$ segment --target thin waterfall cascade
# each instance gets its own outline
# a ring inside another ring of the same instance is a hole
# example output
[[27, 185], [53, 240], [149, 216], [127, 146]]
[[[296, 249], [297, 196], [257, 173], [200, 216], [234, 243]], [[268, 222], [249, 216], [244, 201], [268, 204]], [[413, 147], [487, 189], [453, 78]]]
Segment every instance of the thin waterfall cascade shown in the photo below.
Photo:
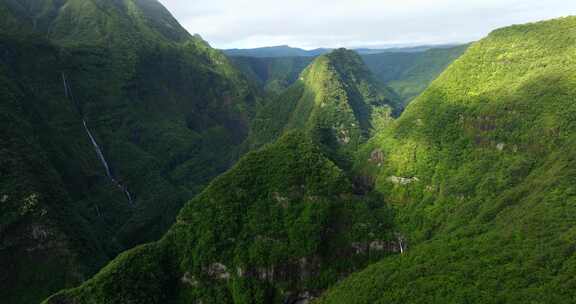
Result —
[[[82, 116], [82, 121], [83, 127], [90, 140], [99, 159], [105, 170], [106, 175], [110, 180], [114, 184], [124, 193], [130, 205], [135, 205], [130, 192], [129, 193], [128, 187], [123, 184], [114, 178], [113, 174], [101, 148], [96, 140], [87, 124], [86, 120]], [[78, 107], [75, 101], [70, 88], [67, 81], [64, 73], [62, 73], [62, 77], [65, 95], [67, 99], [71, 100], [78, 109]], [[100, 213], [99, 208], [97, 213]]]
[[95, 139], [90, 130], [87, 126], [86, 122], [83, 118], [82, 120], [83, 126], [98, 156], [100, 161], [103, 165], [105, 169], [107, 177], [108, 176], [114, 183], [118, 183], [117, 182], [113, 176], [112, 176], [109, 165], [106, 160], [103, 154], [101, 149]]

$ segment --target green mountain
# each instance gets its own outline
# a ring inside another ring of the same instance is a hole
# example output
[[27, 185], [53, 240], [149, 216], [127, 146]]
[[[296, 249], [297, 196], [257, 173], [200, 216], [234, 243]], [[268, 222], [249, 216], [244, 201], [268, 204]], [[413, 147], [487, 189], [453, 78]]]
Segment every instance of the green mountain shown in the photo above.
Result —
[[[233, 57], [273, 58], [296, 57], [315, 57], [329, 53], [335, 49], [328, 48], [320, 48], [309, 50], [291, 47], [287, 45], [283, 45], [281, 46], [276, 46], [245, 49], [229, 49], [221, 50], [227, 55]], [[401, 46], [382, 46], [378, 48], [354, 48], [353, 50], [362, 55], [384, 53], [414, 53], [423, 52], [432, 49], [437, 49], [450, 48], [456, 46], [452, 44], [440, 44], [438, 45]]]
[[289, 132], [276, 142], [243, 157], [234, 168], [217, 178], [202, 193], [187, 204], [181, 212], [176, 223], [161, 241], [141, 246], [123, 253], [97, 275], [78, 288], [63, 291], [51, 297], [45, 303], [293, 303], [312, 298], [344, 276], [374, 260], [398, 251], [398, 244], [390, 225], [392, 213], [377, 196], [357, 196], [352, 193], [352, 185], [343, 172], [324, 156], [316, 144], [301, 132]]
[[0, 297], [3, 303], [36, 303], [55, 291], [79, 284], [122, 250], [160, 238], [173, 223], [184, 202], [202, 190], [211, 179], [231, 167], [243, 151], [256, 99], [246, 80], [219, 51], [213, 50], [199, 37], [189, 35], [156, 0], [75, 0], [61, 1], [41, 0], [0, 1], [0, 112], [1, 138], [0, 155], [0, 247]]
[[[424, 52], [408, 57], [393, 54], [370, 57], [376, 70], [389, 83], [395, 83], [400, 96], [376, 78], [357, 52], [340, 49], [318, 56], [300, 73], [296, 72], [306, 61], [253, 59], [233, 63], [244, 70], [260, 67], [245, 75], [263, 85], [279, 80], [271, 89], [289, 88], [273, 98], [262, 98], [225, 55], [213, 49], [198, 36], [190, 36], [156, 0], [5, 0], [0, 3], [0, 221], [0, 298], [7, 303], [83, 304], [98, 303], [430, 303], [574, 303], [576, 263], [575, 195], [576, 93], [576, 17], [505, 28], [466, 48]], [[440, 73], [439, 77], [399, 115], [406, 101]]]
[[[207, 189], [188, 203], [180, 213], [177, 222], [161, 241], [138, 247], [122, 254], [92, 279], [80, 287], [63, 291], [49, 299], [46, 303], [159, 303], [185, 302], [228, 303], [291, 303], [316, 297], [343, 277], [385, 256], [398, 253], [402, 245], [391, 225], [393, 214], [378, 195], [366, 195], [330, 158], [344, 150], [349, 153], [367, 139], [375, 121], [389, 119], [394, 100], [387, 97], [385, 87], [378, 85], [355, 52], [342, 49], [320, 57], [306, 69], [292, 90], [302, 94], [290, 100], [291, 92], [281, 98], [292, 105], [272, 117], [270, 128], [284, 124], [274, 135], [259, 144], [270, 143], [243, 157], [234, 168], [214, 180]], [[269, 131], [261, 119], [266, 112], [258, 108], [251, 136], [261, 135]], [[274, 101], [264, 105], [268, 111], [283, 106]], [[337, 141], [337, 146], [326, 146]]]
[[462, 55], [469, 45], [461, 45], [448, 48], [433, 48], [420, 52], [390, 52], [384, 53], [363, 55], [362, 58], [366, 64], [376, 77], [389, 86], [401, 99], [404, 105], [406, 105], [426, 89], [432, 81], [438, 77], [451, 63]]
[[264, 58], [254, 57], [234, 56], [229, 58], [235, 66], [250, 80], [266, 92], [277, 95], [282, 93], [290, 86], [296, 82], [302, 72], [315, 58], [314, 56], [302, 57], [266, 57]]
[[331, 49], [321, 48], [310, 50], [306, 50], [298, 48], [291, 47], [287, 45], [277, 46], [265, 47], [249, 49], [231, 49], [223, 50], [224, 53], [229, 56], [251, 57], [262, 58], [287, 57], [314, 57], [331, 52]]
[[353, 151], [371, 135], [374, 130], [387, 123], [399, 110], [396, 97], [387, 87], [376, 81], [358, 54], [351, 50], [339, 49], [325, 55], [320, 56], [303, 71], [295, 83], [276, 99], [266, 104], [258, 110], [253, 122], [250, 143], [257, 147], [272, 141], [288, 130], [294, 129], [304, 130], [340, 165], [346, 166]]
[[[393, 90], [405, 106], [415, 97], [424, 91], [433, 80], [439, 75], [455, 60], [465, 51], [468, 45], [458, 46], [439, 46], [433, 47], [425, 46], [413, 48], [404, 48], [376, 50], [368, 49], [360, 49], [354, 50], [360, 54], [364, 62], [376, 77]], [[230, 58], [237, 68], [243, 72], [249, 79], [266, 92], [276, 95], [284, 91], [298, 79], [298, 75], [314, 60], [315, 56], [267, 57], [262, 57], [257, 54], [248, 53], [242, 56], [231, 53]]]
[[[398, 228], [407, 236], [408, 248], [404, 255], [387, 258], [346, 279], [326, 294], [318, 303], [569, 303], [574, 301], [576, 264], [574, 215], [576, 211], [575, 176], [576, 112], [576, 16], [543, 22], [513, 26], [494, 31], [486, 38], [474, 44], [421, 95], [413, 102], [389, 130], [380, 133], [364, 147], [358, 155], [357, 172], [374, 177], [376, 190], [396, 205]], [[381, 154], [383, 160], [380, 167], [365, 161], [373, 153]]]

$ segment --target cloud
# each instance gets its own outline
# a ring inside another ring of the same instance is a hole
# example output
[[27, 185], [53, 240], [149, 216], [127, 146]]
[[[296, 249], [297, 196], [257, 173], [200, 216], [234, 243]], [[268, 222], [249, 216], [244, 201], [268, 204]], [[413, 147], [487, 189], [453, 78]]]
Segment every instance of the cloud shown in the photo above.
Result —
[[565, 0], [423, 0], [293, 0], [289, 1], [255, 0], [213, 0], [209, 1], [187, 0], [160, 0], [190, 32], [200, 34], [215, 47], [224, 48], [240, 47], [244, 48], [285, 44], [304, 48], [329, 47], [375, 46], [389, 44], [412, 44], [462, 42], [476, 40], [498, 27], [576, 14], [576, 2]]

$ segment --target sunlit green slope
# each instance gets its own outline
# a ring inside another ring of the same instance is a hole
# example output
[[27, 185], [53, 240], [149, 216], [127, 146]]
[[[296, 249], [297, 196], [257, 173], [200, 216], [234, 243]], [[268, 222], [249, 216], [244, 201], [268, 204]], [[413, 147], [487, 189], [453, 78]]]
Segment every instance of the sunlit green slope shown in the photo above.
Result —
[[305, 130], [338, 163], [345, 166], [352, 152], [371, 135], [373, 130], [388, 122], [393, 114], [399, 110], [396, 96], [385, 86], [378, 82], [363, 63], [359, 55], [350, 50], [340, 49], [317, 58], [302, 72], [298, 80], [281, 95], [258, 111], [252, 126], [252, 144], [256, 146], [272, 141], [284, 132], [293, 129]]
[[[357, 173], [375, 177], [375, 188], [397, 206], [397, 223], [409, 241], [408, 251], [401, 256], [388, 258], [346, 279], [325, 295], [319, 303], [569, 303], [575, 301], [576, 245], [576, 70], [576, 18], [570, 17], [543, 22], [509, 27], [495, 31], [486, 38], [474, 44], [420, 96], [411, 104], [399, 120], [388, 131], [380, 133], [364, 147], [357, 160]], [[383, 161], [379, 166], [366, 160], [376, 153], [381, 154]]]
[[[399, 98], [403, 106], [407, 105], [412, 99], [424, 91], [431, 82], [465, 51], [468, 45], [432, 48], [424, 50], [405, 49], [379, 50], [372, 50], [373, 54], [366, 50], [354, 50], [359, 54], [366, 65], [376, 78], [389, 87]], [[265, 92], [274, 95], [281, 93], [287, 88], [298, 80], [298, 75], [316, 58], [312, 56], [300, 57], [261, 57], [256, 54], [239, 56], [233, 54], [229, 54], [232, 62], [252, 81]]]

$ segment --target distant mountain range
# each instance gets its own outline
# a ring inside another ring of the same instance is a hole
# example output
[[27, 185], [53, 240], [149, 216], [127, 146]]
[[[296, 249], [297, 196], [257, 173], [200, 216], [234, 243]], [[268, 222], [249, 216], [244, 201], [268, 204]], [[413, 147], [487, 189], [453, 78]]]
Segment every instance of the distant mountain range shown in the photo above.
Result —
[[[381, 50], [369, 49], [356, 49], [355, 53], [359, 53], [364, 62], [374, 75], [384, 84], [390, 87], [398, 96], [404, 105], [423, 91], [449, 65], [465, 51], [469, 45], [460, 45], [451, 47], [443, 46], [436, 46], [432, 48], [425, 46]], [[314, 60], [316, 56], [259, 57], [259, 52], [254, 48], [252, 55], [235, 56], [229, 55], [233, 64], [243, 72], [245, 76], [266, 92], [281, 93], [297, 80], [301, 72]]]
[[[333, 48], [320, 48], [309, 50], [291, 47], [287, 45], [282, 45], [280, 46], [275, 46], [246, 49], [226, 49], [222, 51], [227, 55], [237, 57], [241, 56], [250, 57], [293, 57], [297, 56], [304, 57], [315, 57], [324, 54], [326, 54], [334, 50]], [[427, 50], [439, 48], [450, 48], [455, 46], [458, 44], [443, 44], [439, 45], [427, 45], [404, 47], [393, 47], [371, 48], [352, 48], [361, 55], [385, 53], [390, 52], [401, 52], [406, 53], [423, 52]]]

